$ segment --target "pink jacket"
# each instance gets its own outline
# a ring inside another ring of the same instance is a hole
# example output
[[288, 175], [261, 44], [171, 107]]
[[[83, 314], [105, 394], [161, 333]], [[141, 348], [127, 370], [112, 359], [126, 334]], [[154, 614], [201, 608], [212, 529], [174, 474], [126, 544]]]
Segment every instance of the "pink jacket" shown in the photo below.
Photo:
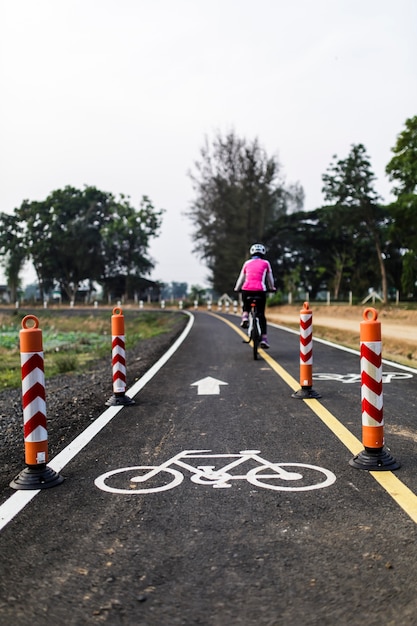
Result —
[[275, 290], [273, 274], [269, 261], [258, 257], [254, 257], [244, 263], [241, 271], [236, 283], [234, 290], [238, 291], [241, 289], [247, 291], [260, 291]]

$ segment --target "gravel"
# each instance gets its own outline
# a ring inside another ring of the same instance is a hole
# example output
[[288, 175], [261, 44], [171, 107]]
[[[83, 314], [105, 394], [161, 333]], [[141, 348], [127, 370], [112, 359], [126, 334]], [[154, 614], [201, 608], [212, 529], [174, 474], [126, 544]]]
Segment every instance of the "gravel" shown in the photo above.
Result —
[[[48, 430], [48, 454], [50, 460], [64, 448], [95, 419], [107, 408], [105, 403], [112, 395], [112, 371], [110, 354], [109, 358], [93, 362], [88, 371], [80, 374], [73, 373], [56, 376], [45, 381], [47, 426]], [[23, 427], [23, 414], [20, 389], [4, 391], [0, 393], [0, 497], [2, 501], [12, 493], [8, 483], [25, 467]], [[184, 315], [178, 313], [178, 320], [172, 330], [150, 339], [144, 340], [126, 352], [127, 388], [131, 386], [161, 357], [182, 331], [187, 320]]]

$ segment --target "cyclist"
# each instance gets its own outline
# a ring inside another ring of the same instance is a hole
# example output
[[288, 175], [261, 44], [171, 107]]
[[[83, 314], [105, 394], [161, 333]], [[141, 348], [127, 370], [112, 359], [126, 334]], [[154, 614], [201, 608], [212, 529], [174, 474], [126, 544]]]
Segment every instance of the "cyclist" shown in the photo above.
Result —
[[269, 262], [264, 257], [266, 253], [265, 245], [258, 243], [251, 245], [250, 252], [251, 258], [244, 263], [233, 291], [242, 291], [243, 303], [243, 312], [242, 316], [241, 327], [247, 328], [250, 308], [250, 303], [252, 298], [257, 296], [257, 308], [261, 329], [261, 341], [260, 346], [265, 349], [269, 348], [267, 337], [267, 324], [265, 315], [266, 295], [267, 291], [276, 291], [271, 267]]

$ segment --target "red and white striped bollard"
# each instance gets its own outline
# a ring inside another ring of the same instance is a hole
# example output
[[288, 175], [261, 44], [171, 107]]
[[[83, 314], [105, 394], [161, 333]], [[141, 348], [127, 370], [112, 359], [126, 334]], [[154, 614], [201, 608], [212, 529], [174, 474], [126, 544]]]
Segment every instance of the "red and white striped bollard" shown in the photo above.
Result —
[[348, 462], [355, 468], [377, 471], [398, 469], [400, 465], [384, 448], [383, 384], [382, 379], [382, 355], [381, 324], [378, 320], [377, 311], [373, 308], [367, 308], [363, 313], [363, 320], [360, 325], [361, 400], [362, 416], [362, 442], [365, 449]]
[[319, 398], [322, 396], [312, 388], [313, 360], [313, 341], [312, 324], [313, 312], [310, 310], [308, 302], [304, 302], [303, 308], [300, 312], [300, 382], [301, 388], [291, 396], [298, 399]]
[[125, 337], [124, 316], [121, 307], [114, 307], [111, 321], [112, 331], [112, 367], [113, 395], [106, 401], [106, 405], [110, 406], [121, 405], [130, 405], [136, 403], [130, 397], [126, 395], [126, 368], [125, 345]]
[[[53, 470], [46, 465], [48, 458], [48, 440], [46, 410], [46, 402], [42, 332], [39, 328], [38, 318], [32, 315], [26, 315], [22, 321], [22, 328], [20, 332], [21, 369], [22, 385], [22, 399], [24, 430], [25, 460], [27, 467], [9, 484], [12, 488], [24, 490], [48, 488], [62, 483], [64, 479]], [[34, 326], [27, 326], [30, 321]]]

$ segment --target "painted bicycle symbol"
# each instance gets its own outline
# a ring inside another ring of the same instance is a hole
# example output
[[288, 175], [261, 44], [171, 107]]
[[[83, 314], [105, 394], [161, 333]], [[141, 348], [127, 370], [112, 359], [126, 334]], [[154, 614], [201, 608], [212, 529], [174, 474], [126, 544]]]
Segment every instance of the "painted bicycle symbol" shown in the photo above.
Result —
[[[118, 494], [145, 494], [165, 491], [180, 485], [185, 475], [176, 467], [191, 473], [191, 481], [196, 484], [210, 486], [217, 489], [223, 489], [232, 487], [231, 481], [245, 480], [257, 487], [279, 491], [305, 491], [327, 487], [335, 482], [336, 476], [327, 469], [312, 465], [300, 463], [273, 463], [259, 456], [260, 450], [243, 450], [236, 454], [210, 454], [212, 450], [185, 450], [157, 466], [135, 466], [112, 470], [96, 478], [95, 485], [103, 491]], [[246, 462], [252, 466], [243, 474], [237, 474], [232, 471]], [[215, 460], [229, 459], [230, 463], [218, 468], [211, 463]], [[198, 464], [191, 464], [189, 460], [199, 460]]]
[[[342, 374], [328, 373], [313, 373], [313, 379], [321, 381], [328, 380], [333, 380], [344, 383], [344, 384], [359, 383], [361, 382], [361, 374], [355, 373]], [[412, 378], [412, 374], [401, 372], [382, 372], [382, 383], [391, 383], [392, 380], [402, 380]]]

